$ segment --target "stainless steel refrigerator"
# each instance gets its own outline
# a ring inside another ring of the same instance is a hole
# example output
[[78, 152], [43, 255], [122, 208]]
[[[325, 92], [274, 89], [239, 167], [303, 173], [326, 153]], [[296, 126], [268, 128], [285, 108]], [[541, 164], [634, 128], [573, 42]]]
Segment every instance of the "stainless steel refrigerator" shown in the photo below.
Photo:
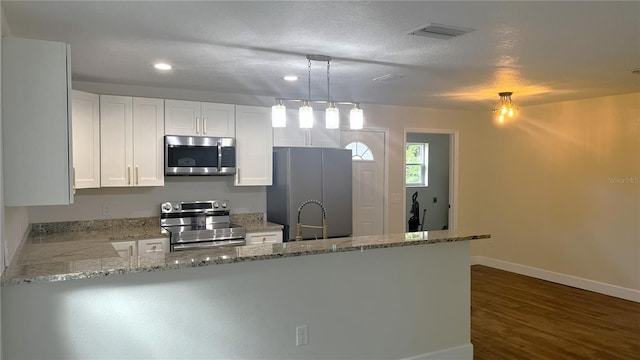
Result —
[[[284, 241], [293, 241], [296, 236], [296, 225], [298, 221], [298, 209], [306, 200], [315, 200], [323, 202], [326, 212], [327, 237], [337, 237], [352, 236], [352, 169], [351, 150], [330, 148], [315, 148], [293, 147], [282, 148], [276, 147], [273, 153], [273, 185], [267, 187], [267, 217], [268, 221], [284, 225]], [[322, 212], [320, 206], [311, 203], [304, 206], [300, 215], [300, 224], [322, 226]], [[315, 229], [303, 228], [302, 233], [302, 239], [322, 239], [322, 229]]]

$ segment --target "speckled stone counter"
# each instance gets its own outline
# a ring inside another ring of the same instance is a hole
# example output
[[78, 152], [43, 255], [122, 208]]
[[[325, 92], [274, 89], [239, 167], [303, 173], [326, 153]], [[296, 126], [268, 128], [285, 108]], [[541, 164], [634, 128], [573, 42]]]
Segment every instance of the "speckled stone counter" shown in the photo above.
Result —
[[244, 213], [240, 214], [230, 214], [230, 222], [236, 224], [243, 226], [247, 232], [255, 232], [264, 231], [279, 230], [283, 229], [283, 225], [265, 221], [263, 213]]
[[[43, 282], [50, 282], [110, 276], [122, 274], [157, 271], [251, 261], [255, 261], [297, 256], [324, 254], [336, 252], [361, 251], [372, 249], [429, 244], [490, 238], [489, 234], [475, 234], [470, 232], [436, 231], [316, 240], [212, 249], [194, 250], [163, 254], [155, 254], [137, 257], [119, 257], [111, 244], [112, 241], [127, 239], [142, 239], [166, 237], [157, 225], [142, 220], [138, 223], [114, 223], [109, 229], [95, 230], [90, 227], [84, 227], [91, 230], [54, 233], [43, 232], [40, 225], [32, 226], [35, 228], [16, 254], [12, 263], [5, 271], [2, 280], [3, 286]], [[256, 231], [281, 227], [280, 224], [254, 223]]]

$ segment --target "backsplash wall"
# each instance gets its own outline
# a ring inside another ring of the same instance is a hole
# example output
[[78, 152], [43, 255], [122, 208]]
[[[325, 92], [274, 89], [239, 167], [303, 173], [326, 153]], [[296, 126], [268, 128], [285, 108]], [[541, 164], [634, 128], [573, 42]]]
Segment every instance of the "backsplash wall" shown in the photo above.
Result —
[[126, 218], [160, 216], [160, 204], [165, 201], [181, 201], [221, 199], [230, 201], [233, 213], [260, 212], [264, 213], [266, 209], [266, 190], [265, 186], [241, 187], [234, 186], [234, 176], [215, 176], [211, 177], [166, 177], [164, 187], [80, 189], [76, 192], [74, 204], [63, 206], [42, 206], [29, 208], [29, 223], [120, 218]]

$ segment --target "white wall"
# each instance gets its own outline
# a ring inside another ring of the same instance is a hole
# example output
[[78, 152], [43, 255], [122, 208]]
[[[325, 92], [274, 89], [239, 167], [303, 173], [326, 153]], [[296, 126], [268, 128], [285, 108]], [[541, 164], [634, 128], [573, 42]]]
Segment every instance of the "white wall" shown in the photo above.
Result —
[[[492, 239], [472, 243], [472, 254], [541, 269], [640, 292], [640, 119], [640, 93], [550, 104], [522, 108], [519, 121], [502, 128], [494, 125], [490, 111], [476, 112], [367, 105], [366, 118], [368, 126], [389, 127], [390, 138], [389, 194], [388, 210], [391, 232], [403, 231], [405, 225], [402, 219], [404, 213], [398, 192], [404, 179], [403, 144], [404, 128], [450, 129], [459, 131], [459, 189], [458, 228], [491, 233]], [[632, 179], [623, 183], [618, 179]]]
[[[234, 213], [258, 212], [264, 213], [266, 209], [266, 190], [265, 186], [245, 187], [237, 187], [233, 185], [234, 176], [214, 176], [212, 177], [165, 177], [165, 187], [81, 189], [77, 191], [73, 205], [64, 206], [45, 206], [29, 208], [29, 219], [30, 223], [119, 218], [150, 217], [160, 215], [160, 204], [165, 201], [179, 201], [223, 199], [230, 201]], [[108, 207], [108, 214], [103, 211], [105, 206]]]
[[640, 199], [640, 93], [522, 108], [522, 117], [510, 127], [496, 128], [483, 135], [486, 146], [485, 154], [490, 161], [486, 162], [485, 175], [475, 180], [486, 201], [485, 210], [491, 215], [485, 220], [492, 229], [493, 239], [478, 244], [478, 255], [635, 290], [640, 301]]
[[[470, 348], [470, 297], [469, 242], [457, 242], [427, 245], [297, 257], [169, 271], [65, 282], [12, 286], [2, 289], [3, 327], [11, 330], [3, 335], [6, 359], [306, 359], [398, 359], [458, 347]], [[308, 346], [295, 347], [295, 327], [308, 325]], [[472, 360], [470, 350], [465, 355], [448, 358]]]
[[2, 54], [1, 50], [2, 46], [2, 35], [4, 35], [4, 14], [2, 10], [2, 6], [0, 6], [0, 237], [3, 241], [0, 241], [0, 276], [5, 268], [5, 240], [3, 235], [4, 227], [4, 191], [3, 170], [2, 133], [2, 94], [1, 90], [2, 79], [1, 75], [2, 61]]
[[476, 111], [464, 111], [409, 107], [372, 105], [366, 105], [365, 115], [366, 127], [389, 129], [389, 143], [388, 186], [389, 198], [386, 204], [389, 217], [389, 233], [404, 232], [405, 226], [404, 218], [406, 210], [403, 206], [403, 185], [405, 177], [404, 160], [404, 145], [405, 129], [450, 130], [459, 132], [459, 194], [459, 208], [453, 210], [458, 212], [458, 228], [463, 229], [470, 229], [474, 231], [489, 232], [490, 229], [483, 220], [484, 211], [475, 212], [475, 204], [482, 201], [475, 185], [475, 179], [485, 173], [481, 162], [491, 160], [484, 157], [485, 151], [484, 141], [482, 133], [491, 128], [490, 120], [483, 118], [484, 114]]
[[[5, 247], [5, 239], [3, 235], [4, 229], [4, 186], [3, 177], [2, 144], [2, 94], [1, 89], [2, 79], [1, 75], [2, 61], [2, 54], [1, 50], [2, 46], [2, 36], [5, 32], [1, 30], [5, 27], [4, 14], [0, 1], [0, 276], [3, 275], [5, 268], [5, 259], [6, 253], [4, 249]], [[1, 323], [2, 317], [0, 312], [0, 340], [2, 337], [2, 328]], [[0, 342], [0, 360], [3, 358], [3, 352], [2, 345]], [[2, 292], [0, 287], [0, 300]], [[0, 301], [0, 308], [1, 306], [1, 299]]]

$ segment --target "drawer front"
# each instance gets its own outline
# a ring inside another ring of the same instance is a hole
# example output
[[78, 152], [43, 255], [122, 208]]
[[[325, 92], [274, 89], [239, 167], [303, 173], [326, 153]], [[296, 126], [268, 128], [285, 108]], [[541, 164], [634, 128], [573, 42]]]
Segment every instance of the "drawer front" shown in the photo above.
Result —
[[165, 253], [169, 252], [169, 238], [160, 238], [158, 239], [152, 239], [138, 240], [138, 255], [141, 256], [149, 255], [157, 253]]
[[272, 231], [268, 232], [264, 232], [246, 233], [246, 245], [260, 244], [281, 243], [283, 240], [282, 235], [282, 231]]
[[137, 246], [136, 241], [115, 241], [111, 243], [114, 248], [115, 248], [117, 252], [120, 257], [130, 257], [137, 256]]

